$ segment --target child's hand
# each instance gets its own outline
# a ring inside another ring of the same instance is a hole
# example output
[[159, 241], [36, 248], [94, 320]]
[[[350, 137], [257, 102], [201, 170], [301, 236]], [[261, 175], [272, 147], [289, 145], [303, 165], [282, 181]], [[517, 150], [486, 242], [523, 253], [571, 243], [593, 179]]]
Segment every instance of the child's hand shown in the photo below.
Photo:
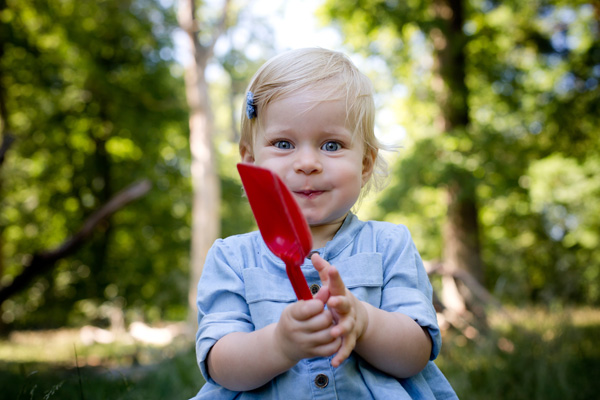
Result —
[[[328, 309], [332, 311], [336, 324], [330, 331], [332, 336], [336, 338], [342, 338], [342, 343], [336, 355], [332, 360], [332, 366], [337, 367], [346, 359], [347, 359], [355, 347], [357, 342], [366, 330], [368, 319], [367, 312], [364, 305], [346, 288], [336, 268], [330, 264], [317, 254], [314, 254], [311, 259], [315, 268], [319, 273], [323, 286], [316, 298], [323, 297], [328, 298], [327, 303]], [[321, 291], [325, 293], [320, 295]]]
[[299, 301], [285, 308], [276, 327], [275, 334], [276, 346], [289, 361], [295, 364], [302, 359], [316, 357], [328, 357], [336, 352], [340, 347], [342, 340], [339, 336], [334, 336], [330, 330], [333, 324], [333, 318], [332, 313], [324, 308], [324, 303], [320, 300], [315, 299], [307, 301]]

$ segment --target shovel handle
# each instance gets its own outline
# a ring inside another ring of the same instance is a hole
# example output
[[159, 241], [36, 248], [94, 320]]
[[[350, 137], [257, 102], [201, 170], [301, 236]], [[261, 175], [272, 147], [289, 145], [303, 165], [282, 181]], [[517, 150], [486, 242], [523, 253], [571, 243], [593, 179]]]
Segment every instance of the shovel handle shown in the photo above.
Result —
[[304, 276], [299, 266], [291, 263], [286, 263], [286, 271], [298, 300], [310, 300], [314, 298], [307, 284]]

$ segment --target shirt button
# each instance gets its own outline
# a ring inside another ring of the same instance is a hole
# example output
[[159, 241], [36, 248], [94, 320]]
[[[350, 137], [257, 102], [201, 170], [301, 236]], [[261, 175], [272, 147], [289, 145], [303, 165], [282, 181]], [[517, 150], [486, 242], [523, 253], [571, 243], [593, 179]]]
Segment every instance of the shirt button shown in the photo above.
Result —
[[320, 285], [316, 284], [312, 284], [310, 287], [310, 290], [313, 295], [316, 295], [320, 288]]
[[327, 376], [323, 374], [318, 374], [314, 381], [314, 382], [317, 387], [321, 388], [325, 388], [328, 384], [329, 379], [328, 378]]
[[307, 254], [306, 258], [309, 259], [313, 256], [312, 255], [316, 253], [317, 254], [319, 254], [319, 251], [315, 250], [311, 251], [310, 251], [308, 255]]

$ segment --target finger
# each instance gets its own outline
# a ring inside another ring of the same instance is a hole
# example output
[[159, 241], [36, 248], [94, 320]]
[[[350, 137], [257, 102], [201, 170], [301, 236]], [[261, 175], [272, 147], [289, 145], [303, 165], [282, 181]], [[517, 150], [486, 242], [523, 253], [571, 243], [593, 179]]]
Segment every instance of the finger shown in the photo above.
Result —
[[326, 343], [314, 346], [311, 352], [313, 357], [328, 357], [337, 353], [341, 347], [342, 343], [342, 338], [335, 338], [330, 341]]
[[355, 340], [346, 338], [342, 341], [342, 345], [333, 359], [332, 358], [331, 365], [337, 368], [344, 361], [349, 357], [355, 346]]
[[322, 258], [318, 253], [315, 253], [310, 257], [314, 267], [318, 272], [323, 285], [325, 285], [328, 283], [329, 279], [327, 272], [330, 265], [327, 261]]
[[344, 296], [346, 293], [346, 288], [344, 283], [338, 271], [335, 266], [331, 265], [328, 270], [329, 289], [331, 296]]
[[290, 308], [290, 313], [293, 318], [299, 321], [305, 321], [313, 317], [323, 311], [324, 307], [324, 303], [320, 300], [316, 299], [312, 299], [314, 300], [299, 301], [289, 306]]
[[330, 294], [328, 286], [322, 286], [315, 296], [313, 298], [321, 301], [325, 304], [327, 303], [330, 297]]
[[351, 304], [347, 296], [330, 296], [327, 302], [328, 308], [333, 310], [341, 316], [348, 314], [352, 309]]
[[306, 332], [310, 332], [315, 333], [321, 331], [325, 332], [325, 334], [331, 336], [330, 328], [333, 324], [333, 317], [331, 311], [327, 310], [322, 310], [322, 312], [304, 321], [301, 321], [302, 326], [302, 330]]
[[343, 351], [344, 347], [342, 347], [337, 353], [331, 362], [331, 365], [335, 368], [339, 367], [343, 362], [344, 361], [348, 358], [351, 351], [349, 352]]
[[350, 316], [344, 317], [345, 316], [340, 317], [338, 316], [336, 323], [331, 329], [331, 335], [335, 337], [339, 337], [348, 335], [352, 333], [354, 329], [356, 322], [354, 318]]

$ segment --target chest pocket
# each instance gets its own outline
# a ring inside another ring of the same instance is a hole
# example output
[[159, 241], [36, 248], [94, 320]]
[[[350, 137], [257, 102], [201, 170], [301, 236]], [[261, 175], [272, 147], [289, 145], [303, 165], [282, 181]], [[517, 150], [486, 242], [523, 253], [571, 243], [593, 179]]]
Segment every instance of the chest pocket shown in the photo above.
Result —
[[[260, 268], [248, 268], [243, 270], [243, 277], [245, 282], [246, 298], [252, 320], [257, 330], [265, 326], [278, 321], [283, 310], [286, 306], [296, 301], [296, 297], [282, 265], [281, 274], [274, 274]], [[331, 263], [336, 266], [347, 288], [359, 299], [379, 308], [381, 301], [381, 293], [383, 282], [383, 275], [382, 256], [377, 253], [362, 253], [350, 257], [346, 257], [339, 261], [334, 259]]]
[[338, 262], [335, 258], [329, 262], [336, 266], [347, 288], [359, 299], [379, 308], [381, 304], [381, 294], [383, 283], [383, 266], [381, 254], [375, 253], [361, 253], [345, 258]]
[[286, 306], [296, 300], [293, 289], [282, 266], [282, 275], [276, 275], [260, 268], [248, 268], [243, 270], [243, 277], [245, 284], [246, 301], [249, 307], [251, 317], [256, 329], [259, 329], [279, 320], [281, 313]]

